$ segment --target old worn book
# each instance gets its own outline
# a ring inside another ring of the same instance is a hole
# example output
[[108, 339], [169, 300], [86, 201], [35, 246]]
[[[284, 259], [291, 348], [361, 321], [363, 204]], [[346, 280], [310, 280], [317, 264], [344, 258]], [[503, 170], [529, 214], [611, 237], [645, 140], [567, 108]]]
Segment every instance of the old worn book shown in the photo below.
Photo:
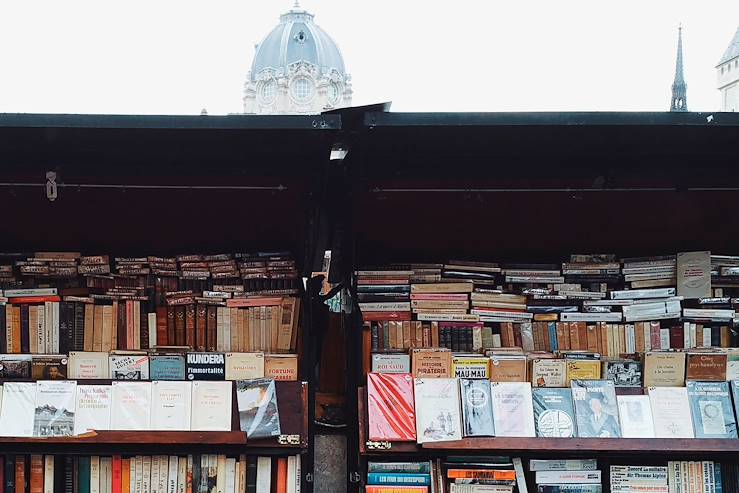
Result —
[[253, 352], [251, 353], [226, 353], [225, 358], [225, 376], [226, 380], [247, 380], [261, 378], [265, 378], [264, 363], [264, 353], [260, 352]]
[[150, 430], [151, 406], [151, 382], [140, 382], [112, 381], [112, 397], [111, 430]]
[[496, 436], [515, 437], [535, 437], [535, 431], [531, 387], [530, 382], [491, 382], [491, 392], [493, 407], [494, 424]]
[[677, 254], [677, 295], [686, 298], [703, 298], [711, 296], [711, 255], [709, 251], [698, 251], [696, 252], [682, 252]]
[[445, 282], [443, 283], [435, 283], [411, 284], [411, 294], [432, 293], [471, 293], [473, 290], [473, 282]]
[[490, 383], [488, 380], [460, 378], [459, 382], [460, 386], [461, 404], [463, 424], [463, 434], [466, 437], [477, 436], [495, 436], [495, 431], [493, 419], [491, 389]]
[[622, 436], [624, 438], [655, 438], [655, 433], [649, 395], [619, 395], [617, 398]]
[[369, 433], [369, 439], [377, 441], [416, 441], [416, 436], [414, 403], [413, 396], [413, 377], [408, 373], [403, 374], [395, 373], [368, 373], [367, 378], [367, 386]]
[[720, 382], [688, 381], [686, 385], [690, 404], [695, 438], [737, 438], [737, 425], [731, 399], [729, 383], [724, 381]]
[[105, 379], [110, 378], [109, 369], [109, 360], [108, 353], [100, 352], [85, 352], [73, 351], [69, 353], [68, 366], [69, 378], [74, 379]]
[[109, 362], [110, 378], [114, 380], [149, 380], [149, 358], [146, 353], [131, 351], [118, 351], [109, 355]]
[[713, 381], [722, 382], [726, 380], [727, 357], [727, 353], [723, 352], [687, 352], [687, 361], [686, 380], [692, 380]]
[[371, 356], [371, 371], [378, 373], [411, 373], [410, 355], [406, 353], [373, 353]]
[[573, 380], [571, 384], [572, 394], [575, 409], [578, 437], [591, 438], [619, 438], [621, 435], [615, 389], [613, 382], [609, 380]]
[[192, 395], [191, 431], [231, 431], [232, 405], [232, 381], [203, 381], [197, 380], [193, 382]]
[[186, 369], [187, 379], [192, 380], [225, 380], [225, 353], [203, 352], [188, 352], [186, 356]]
[[464, 378], [468, 379], [477, 378], [489, 380], [490, 378], [489, 368], [490, 362], [490, 358], [484, 356], [474, 355], [454, 355], [452, 358], [452, 370], [454, 378]]
[[2, 401], [2, 407], [0, 410], [0, 436], [13, 437], [28, 437], [33, 436], [36, 393], [36, 384], [31, 382], [6, 382], [2, 387], [3, 394]]
[[532, 396], [536, 436], [545, 437], [567, 438], [576, 436], [575, 417], [571, 391], [567, 388], [533, 388]]
[[294, 354], [273, 354], [269, 355], [265, 355], [264, 377], [271, 378], [277, 381], [298, 381], [298, 357]]
[[151, 430], [174, 431], [190, 431], [192, 391], [192, 382], [186, 381], [153, 381], [151, 393]]
[[603, 378], [608, 379], [613, 381], [616, 387], [642, 387], [642, 369], [641, 362], [630, 360], [608, 360], [603, 362]]
[[538, 358], [531, 361], [531, 382], [533, 387], [566, 387], [566, 360], [561, 359]]
[[74, 431], [76, 400], [76, 392], [77, 382], [68, 380], [52, 381], [36, 381], [36, 405], [34, 415], [34, 436], [41, 437], [72, 436]]
[[527, 382], [527, 363], [526, 356], [521, 354], [504, 354], [494, 353], [490, 358], [490, 380], [494, 382]]
[[35, 380], [58, 380], [67, 378], [67, 369], [68, 359], [66, 355], [45, 355], [37, 354], [32, 356], [31, 367], [31, 377]]
[[185, 355], [174, 353], [154, 353], [149, 356], [149, 372], [151, 380], [185, 380]]
[[412, 373], [415, 378], [448, 378], [452, 376], [451, 371], [451, 352], [445, 348], [416, 348], [411, 351], [412, 359]]
[[241, 431], [245, 432], [248, 438], [270, 438], [281, 434], [280, 421], [274, 380], [261, 378], [262, 379], [243, 380], [236, 382], [236, 393]]
[[681, 352], [655, 352], [647, 352], [644, 357], [644, 387], [682, 387], [685, 382], [685, 376], [686, 360], [685, 353]]
[[652, 412], [656, 438], [693, 438], [694, 434], [687, 389], [683, 387], [649, 387], [648, 391]]
[[415, 378], [414, 383], [414, 391], [416, 415], [416, 441], [419, 443], [449, 441], [459, 440], [462, 438], [461, 429], [460, 403], [459, 390], [456, 378]]
[[112, 387], [109, 385], [78, 385], [76, 391], [76, 402], [74, 426], [74, 434], [78, 435], [86, 433], [90, 431], [109, 430], [110, 426], [112, 401]]
[[588, 359], [566, 359], [567, 367], [567, 380], [566, 384], [570, 385], [573, 380], [599, 380], [601, 377], [601, 364], [600, 360]]

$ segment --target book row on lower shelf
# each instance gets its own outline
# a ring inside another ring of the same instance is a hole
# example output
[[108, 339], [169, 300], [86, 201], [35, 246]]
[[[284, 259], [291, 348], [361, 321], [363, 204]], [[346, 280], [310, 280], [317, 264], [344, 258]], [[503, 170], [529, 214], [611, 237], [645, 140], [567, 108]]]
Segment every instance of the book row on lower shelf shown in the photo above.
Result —
[[238, 428], [250, 438], [269, 438], [281, 435], [280, 417], [275, 382], [269, 379], [233, 381], [169, 381], [135, 382], [113, 381], [111, 385], [80, 385], [74, 380], [23, 382], [6, 382], [2, 387], [0, 406], [0, 437], [51, 437], [83, 435], [90, 432], [113, 430], [140, 431], [232, 431], [234, 386], [239, 420]]
[[91, 455], [0, 455], [0, 482], [7, 493], [272, 493], [299, 493], [301, 489], [301, 458], [298, 454], [285, 457], [232, 456], [221, 454], [201, 454], [197, 455], [167, 455], [103, 456]]
[[404, 462], [369, 462], [365, 493], [514, 493], [528, 493], [529, 485], [534, 486], [537, 493], [601, 493], [606, 490], [615, 493], [731, 493], [739, 491], [739, 466], [735, 463], [723, 463], [712, 461], [671, 461], [658, 465], [632, 465], [612, 464], [600, 468], [597, 459], [562, 459], [558, 460], [534, 459], [528, 461], [528, 468], [524, 470], [524, 462], [519, 458], [475, 456], [450, 456], [443, 460]]
[[572, 380], [569, 388], [532, 388], [530, 382], [491, 382], [485, 379], [414, 378], [409, 374], [392, 374], [370, 373], [367, 380], [367, 436], [371, 442], [415, 442], [420, 444], [458, 441], [468, 437], [627, 438], [709, 438], [736, 439], [739, 398], [739, 382], [715, 382], [687, 381], [687, 387], [661, 387], [617, 389], [611, 380]]

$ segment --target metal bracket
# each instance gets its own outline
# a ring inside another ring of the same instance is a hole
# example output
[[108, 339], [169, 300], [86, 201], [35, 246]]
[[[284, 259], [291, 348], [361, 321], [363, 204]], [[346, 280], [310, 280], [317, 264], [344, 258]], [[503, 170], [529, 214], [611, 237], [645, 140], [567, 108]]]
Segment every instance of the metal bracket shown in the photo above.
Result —
[[57, 196], [56, 172], [48, 171], [46, 174], [46, 196], [48, 200], [52, 202], [56, 200]]
[[279, 435], [277, 440], [279, 445], [300, 445], [301, 441], [300, 435], [294, 434], [292, 435]]
[[392, 443], [388, 441], [367, 441], [366, 446], [368, 450], [390, 450], [392, 447]]
[[361, 476], [358, 472], [354, 471], [349, 474], [349, 479], [350, 483], [360, 483], [361, 481]]
[[309, 472], [305, 474], [305, 481], [308, 483], [313, 483], [313, 473]]

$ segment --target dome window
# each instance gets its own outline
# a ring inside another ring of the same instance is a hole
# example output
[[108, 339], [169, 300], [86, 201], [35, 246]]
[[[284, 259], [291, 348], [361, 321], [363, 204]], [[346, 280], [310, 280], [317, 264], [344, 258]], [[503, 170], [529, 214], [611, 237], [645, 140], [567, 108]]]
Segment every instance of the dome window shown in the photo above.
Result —
[[292, 85], [292, 95], [296, 102], [301, 103], [305, 103], [309, 102], [312, 98], [314, 93], [314, 85], [308, 78], [304, 77], [300, 77], [295, 79]]
[[328, 99], [331, 104], [338, 104], [340, 97], [340, 89], [339, 84], [335, 82], [331, 82], [328, 87]]
[[307, 36], [305, 32], [301, 30], [296, 34], [294, 38], [296, 42], [300, 44], [304, 44], [307, 40]]
[[270, 79], [263, 82], [260, 87], [259, 94], [262, 104], [270, 104], [274, 101], [276, 94], [276, 83], [274, 79]]

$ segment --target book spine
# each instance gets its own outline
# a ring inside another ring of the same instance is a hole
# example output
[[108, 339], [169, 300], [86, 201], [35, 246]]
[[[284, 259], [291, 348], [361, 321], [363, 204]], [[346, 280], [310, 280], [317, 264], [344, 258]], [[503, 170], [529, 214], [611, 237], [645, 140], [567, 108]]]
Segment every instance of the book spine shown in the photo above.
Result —
[[217, 327], [217, 307], [209, 305], [207, 309], [206, 342], [206, 351], [216, 351]]
[[[44, 493], [54, 493], [54, 480], [55, 476], [54, 467], [54, 455], [45, 455], [44, 458], [44, 488], [43, 486]], [[65, 480], [67, 475], [65, 474]]]
[[29, 305], [24, 304], [20, 306], [21, 324], [21, 352], [25, 354], [30, 353], [30, 341], [29, 318]]
[[185, 330], [186, 331], [185, 338], [185, 345], [191, 348], [194, 348], [196, 343], [196, 308], [195, 304], [189, 304], [185, 306], [185, 313], [186, 317]]
[[42, 493], [44, 489], [44, 465], [43, 456], [35, 454], [30, 456], [30, 466], [29, 477], [30, 493]]

